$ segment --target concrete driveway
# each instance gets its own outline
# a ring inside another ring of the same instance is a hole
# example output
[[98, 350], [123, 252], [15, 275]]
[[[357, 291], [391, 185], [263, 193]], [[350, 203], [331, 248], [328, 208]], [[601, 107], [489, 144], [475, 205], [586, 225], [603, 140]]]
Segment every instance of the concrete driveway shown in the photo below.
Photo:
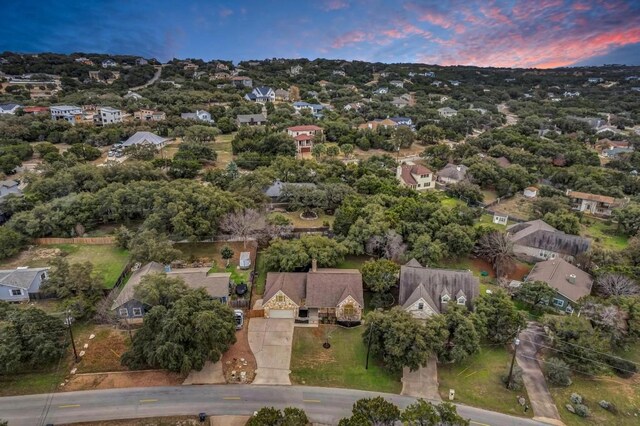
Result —
[[431, 401], [442, 401], [438, 391], [437, 364], [436, 358], [432, 356], [429, 359], [426, 366], [412, 372], [406, 366], [403, 370], [403, 374], [402, 381], [403, 385], [401, 395], [410, 396], [421, 398]]
[[294, 324], [293, 319], [277, 319], [251, 318], [249, 322], [248, 331], [248, 338], [250, 347], [256, 359], [257, 367], [256, 376], [252, 384], [275, 385], [291, 385], [289, 376]]

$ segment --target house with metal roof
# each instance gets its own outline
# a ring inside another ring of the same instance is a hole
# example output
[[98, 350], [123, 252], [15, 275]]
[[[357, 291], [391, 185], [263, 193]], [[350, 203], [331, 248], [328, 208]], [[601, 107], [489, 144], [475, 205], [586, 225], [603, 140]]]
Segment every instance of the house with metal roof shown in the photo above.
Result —
[[12, 115], [16, 113], [16, 111], [22, 107], [21, 105], [14, 103], [8, 103], [4, 104], [0, 104], [0, 114], [10, 114]]
[[410, 313], [416, 318], [425, 319], [433, 315], [445, 312], [448, 307], [452, 305], [464, 306], [471, 310], [473, 306], [473, 301], [479, 296], [479, 281], [470, 270], [461, 270], [443, 269], [423, 267], [415, 258], [400, 268], [399, 296], [398, 303], [404, 310]]
[[48, 275], [48, 268], [36, 268], [20, 267], [16, 269], [6, 270], [0, 270], [0, 300], [11, 302], [25, 302], [39, 297], [40, 287], [43, 281], [47, 279]]
[[139, 131], [122, 143], [123, 147], [128, 147], [136, 145], [152, 145], [158, 148], [162, 147], [171, 139], [161, 137], [151, 132]]

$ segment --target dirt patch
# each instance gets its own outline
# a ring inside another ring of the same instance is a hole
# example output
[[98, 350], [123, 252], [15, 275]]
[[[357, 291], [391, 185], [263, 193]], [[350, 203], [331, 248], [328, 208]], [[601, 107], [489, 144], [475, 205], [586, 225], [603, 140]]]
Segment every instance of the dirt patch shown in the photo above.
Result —
[[[244, 325], [242, 329], [236, 332], [236, 343], [222, 356], [223, 372], [227, 383], [251, 383], [254, 379], [257, 366], [255, 358], [250, 348], [248, 341], [248, 320]], [[241, 379], [243, 371], [245, 375], [245, 379]]]
[[490, 211], [509, 215], [510, 217], [525, 221], [532, 217], [533, 207], [532, 200], [520, 194], [518, 194], [513, 197], [501, 201], [490, 208]]
[[28, 249], [21, 252], [15, 256], [8, 259], [2, 262], [4, 268], [13, 268], [23, 266], [41, 265], [43, 266], [48, 264], [51, 259], [61, 256], [63, 253], [61, 249], [57, 248], [30, 246]]
[[68, 383], [58, 390], [63, 391], [94, 390], [105, 389], [140, 387], [171, 386], [176, 386], [181, 385], [184, 380], [185, 376], [180, 374], [166, 371], [155, 371], [141, 371], [85, 374], [81, 374], [72, 376]]
[[208, 419], [205, 423], [200, 423], [197, 416], [172, 416], [170, 417], [159, 417], [140, 419], [130, 419], [105, 421], [87, 422], [69, 424], [65, 424], [61, 426], [185, 426], [208, 425], [212, 425]]
[[532, 268], [532, 266], [528, 264], [520, 262], [516, 262], [515, 269], [509, 274], [507, 276], [508, 279], [522, 281], [528, 274]]
[[120, 356], [129, 349], [129, 337], [126, 330], [117, 330], [112, 328], [100, 327], [95, 332], [95, 338], [87, 342], [88, 348], [80, 347], [85, 353], [78, 367], [78, 373], [88, 373], [121, 371], [125, 371], [126, 367], [122, 366], [120, 362]]

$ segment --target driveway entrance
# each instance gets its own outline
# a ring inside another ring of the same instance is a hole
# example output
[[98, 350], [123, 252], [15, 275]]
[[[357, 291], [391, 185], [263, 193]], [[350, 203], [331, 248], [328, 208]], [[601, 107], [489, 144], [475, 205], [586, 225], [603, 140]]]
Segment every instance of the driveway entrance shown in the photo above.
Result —
[[259, 318], [251, 318], [249, 322], [248, 334], [249, 344], [256, 359], [257, 367], [256, 376], [252, 384], [279, 385], [291, 385], [289, 376], [294, 324], [293, 319]]

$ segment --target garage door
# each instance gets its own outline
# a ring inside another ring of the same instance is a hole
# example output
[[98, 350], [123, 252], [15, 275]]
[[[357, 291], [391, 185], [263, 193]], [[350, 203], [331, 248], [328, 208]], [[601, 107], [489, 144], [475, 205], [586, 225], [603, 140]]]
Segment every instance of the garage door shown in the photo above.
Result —
[[294, 310], [274, 309], [270, 309], [269, 312], [269, 318], [294, 318]]

